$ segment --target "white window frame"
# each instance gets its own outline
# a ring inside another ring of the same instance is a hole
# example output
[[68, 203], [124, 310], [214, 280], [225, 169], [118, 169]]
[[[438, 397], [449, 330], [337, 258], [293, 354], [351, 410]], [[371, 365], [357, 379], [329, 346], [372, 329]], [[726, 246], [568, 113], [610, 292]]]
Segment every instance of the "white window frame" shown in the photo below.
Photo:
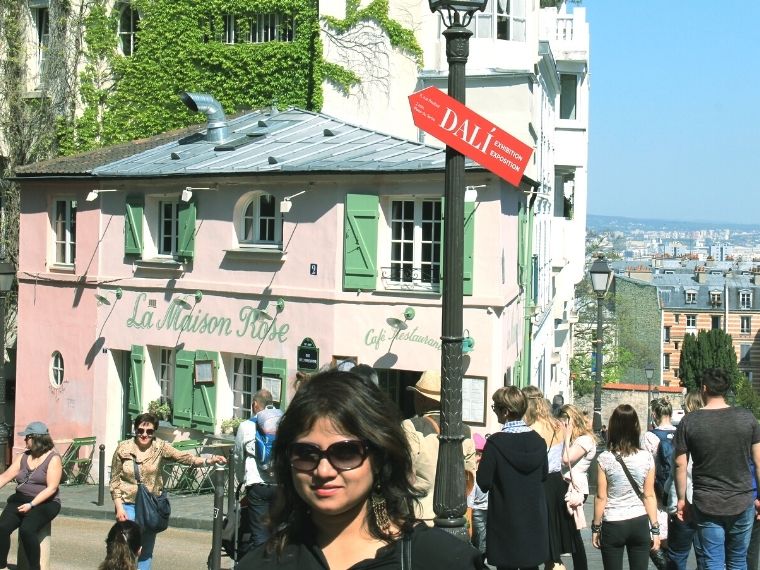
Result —
[[60, 388], [63, 384], [65, 380], [65, 371], [64, 360], [61, 353], [58, 351], [54, 351], [51, 356], [49, 375], [50, 383], [53, 388]]
[[[443, 213], [441, 200], [437, 197], [393, 197], [387, 199], [387, 234], [384, 240], [384, 259], [383, 280], [386, 290], [408, 290], [439, 291], [441, 281], [441, 253], [443, 245]], [[428, 219], [423, 219], [423, 211], [427, 202], [432, 206], [432, 216]], [[394, 203], [400, 203], [403, 210], [401, 218], [395, 218]], [[423, 240], [423, 235], [428, 224], [431, 239]], [[407, 215], [409, 207], [413, 209], [411, 218]], [[411, 237], [407, 227], [411, 222]], [[393, 231], [397, 231], [395, 239]]]
[[722, 304], [722, 295], [720, 291], [710, 291], [709, 295], [710, 297], [710, 301], [711, 305], [716, 306], [718, 306]]
[[252, 16], [240, 17], [230, 14], [223, 14], [223, 25], [222, 42], [229, 45], [240, 43], [293, 42], [295, 35], [295, 18], [279, 13], [257, 13]]
[[161, 399], [163, 403], [169, 403], [173, 402], [174, 386], [174, 376], [175, 354], [174, 349], [161, 347], [159, 350], [159, 356], [157, 378], [161, 394]]
[[751, 334], [751, 316], [747, 315], [740, 316], [740, 330], [741, 334]]
[[739, 293], [739, 309], [752, 309], [752, 292], [747, 290], [740, 290]]
[[[689, 331], [695, 331], [697, 327], [697, 315], [695, 314], [686, 314], [686, 330]], [[690, 321], [693, 321], [693, 324], [690, 324]]]
[[672, 356], [668, 353], [664, 353], [663, 356], [663, 370], [669, 370], [670, 368], [670, 356]]
[[[179, 209], [180, 205], [178, 201], [170, 200], [163, 200], [158, 202], [158, 231], [157, 252], [159, 256], [174, 257], [177, 255], [179, 242]], [[167, 234], [165, 225], [167, 221], [172, 224], [172, 228]], [[165, 207], [171, 208], [170, 216], [167, 219]], [[170, 246], [167, 250], [164, 243], [166, 239], [170, 239]]]
[[[246, 194], [241, 202], [237, 212], [235, 223], [239, 245], [247, 247], [282, 249], [282, 235], [283, 217], [280, 211], [280, 200], [275, 196], [266, 192], [259, 191]], [[274, 215], [262, 214], [262, 201], [265, 197], [272, 200], [274, 207]], [[260, 239], [262, 229], [267, 232], [265, 239]]]
[[[128, 57], [134, 55], [137, 48], [136, 33], [139, 28], [140, 16], [138, 10], [132, 7], [129, 2], [122, 2], [118, 4], [119, 17], [117, 34], [119, 39], [118, 46], [120, 54]], [[127, 28], [122, 27], [125, 20], [125, 15], [129, 16]]]
[[472, 39], [487, 39], [505, 41], [514, 41], [525, 42], [527, 30], [526, 19], [526, 0], [491, 0], [483, 12], [476, 11], [468, 27], [473, 33]]
[[261, 380], [262, 363], [261, 359], [245, 355], [233, 355], [232, 369], [232, 373], [229, 377], [229, 381], [230, 389], [233, 395], [233, 417], [247, 419], [251, 416], [251, 407], [253, 399], [253, 395], [258, 391]]
[[43, 73], [43, 66], [45, 61], [46, 51], [49, 46], [49, 38], [50, 34], [49, 25], [49, 6], [35, 8], [35, 27], [37, 50], [37, 62], [40, 75]]
[[688, 289], [685, 293], [685, 303], [688, 304], [696, 304], [697, 296], [697, 291], [689, 290]]
[[[77, 201], [70, 198], [60, 197], [56, 197], [53, 202], [52, 213], [52, 223], [53, 251], [52, 258], [55, 265], [73, 266], [76, 258], [76, 219]], [[63, 218], [59, 220], [59, 215], [61, 206], [63, 209]], [[62, 255], [59, 255], [59, 247], [63, 247]]]

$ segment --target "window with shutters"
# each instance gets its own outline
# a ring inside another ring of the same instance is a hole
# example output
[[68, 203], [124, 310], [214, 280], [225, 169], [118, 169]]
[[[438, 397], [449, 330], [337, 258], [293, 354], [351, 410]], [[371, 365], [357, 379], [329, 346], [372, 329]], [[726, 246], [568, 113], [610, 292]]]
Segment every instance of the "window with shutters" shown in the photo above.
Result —
[[188, 202], [181, 201], [178, 195], [167, 197], [163, 195], [159, 197], [139, 195], [127, 195], [124, 217], [125, 254], [139, 256], [139, 265], [147, 265], [153, 261], [165, 263], [172, 260], [178, 261], [187, 261], [193, 258], [196, 227], [196, 208], [195, 197]]
[[159, 203], [159, 226], [158, 249], [158, 254], [161, 255], [173, 256], [177, 254], [179, 234], [179, 218], [178, 214], [179, 202], [162, 202]]

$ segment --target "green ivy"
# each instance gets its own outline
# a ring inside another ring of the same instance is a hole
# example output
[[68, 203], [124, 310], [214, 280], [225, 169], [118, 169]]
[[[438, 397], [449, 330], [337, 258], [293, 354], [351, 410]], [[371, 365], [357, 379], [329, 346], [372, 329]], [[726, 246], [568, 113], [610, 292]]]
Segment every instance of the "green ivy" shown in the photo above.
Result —
[[[273, 105], [280, 107], [296, 106], [310, 110], [320, 110], [323, 103], [322, 81], [329, 81], [345, 93], [361, 81], [355, 72], [324, 60], [317, 3], [306, 0], [205, 0], [201, 2], [186, 0], [132, 0], [131, 5], [141, 13], [135, 52], [129, 58], [118, 54], [116, 29], [119, 5], [108, 13], [105, 0], [95, 0], [86, 23], [86, 47], [80, 90], [82, 114], [72, 122], [59, 122], [58, 133], [62, 152], [68, 154], [119, 142], [142, 138], [203, 121], [202, 117], [189, 111], [177, 96], [183, 91], [208, 92], [218, 99], [227, 113]], [[243, 21], [256, 14], [276, 13], [295, 18], [294, 41], [228, 44], [221, 42], [224, 14], [232, 14]], [[410, 31], [388, 17], [388, 0], [376, 0], [360, 11], [357, 0], [347, 0], [345, 20], [323, 17], [325, 24], [337, 32], [346, 31], [361, 21], [374, 21], [388, 36], [392, 47], [410, 53], [420, 65], [423, 53]]]

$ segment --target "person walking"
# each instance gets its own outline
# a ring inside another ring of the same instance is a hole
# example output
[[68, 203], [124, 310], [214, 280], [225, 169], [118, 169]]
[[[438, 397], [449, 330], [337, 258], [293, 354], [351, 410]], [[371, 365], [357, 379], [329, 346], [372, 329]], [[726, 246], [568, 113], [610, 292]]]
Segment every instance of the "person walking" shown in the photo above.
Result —
[[241, 423], [238, 428], [235, 439], [234, 454], [237, 480], [243, 482], [245, 487], [245, 494], [248, 502], [247, 519], [250, 531], [250, 540], [248, 544], [240, 545], [240, 551], [243, 555], [250, 549], [265, 543], [269, 537], [267, 525], [269, 512], [275, 495], [276, 485], [272, 471], [262, 464], [256, 452], [257, 415], [269, 407], [273, 407], [273, 398], [271, 392], [265, 389], [261, 389], [253, 395], [251, 406], [251, 415], [250, 419]]
[[[576, 490], [583, 494], [583, 502], [585, 503], [589, 493], [588, 477], [587, 473], [597, 452], [597, 442], [592, 429], [589, 427], [587, 419], [578, 408], [569, 404], [560, 407], [560, 418], [565, 427], [564, 448], [562, 456], [562, 463], [568, 470], [565, 477]], [[576, 527], [574, 535], [573, 570], [587, 570], [588, 566], [584, 543], [579, 529]]]
[[526, 396], [517, 386], [499, 388], [492, 396], [492, 409], [503, 426], [501, 432], [492, 434], [487, 440], [476, 477], [478, 486], [489, 495], [486, 554], [487, 562], [501, 570], [520, 568], [524, 570], [533, 569], [550, 558], [549, 529], [544, 482], [548, 473], [548, 460], [545, 442], [541, 436], [527, 425], [523, 419], [528, 406]]
[[[409, 441], [412, 453], [415, 486], [422, 496], [419, 502], [419, 517], [432, 527], [435, 516], [433, 505], [433, 499], [439, 447], [441, 395], [441, 380], [439, 371], [425, 371], [415, 386], [409, 386], [408, 389], [414, 391], [414, 403], [416, 415], [403, 421], [402, 425]], [[465, 479], [473, 480], [477, 468], [474, 443], [470, 436], [469, 426], [463, 424], [464, 438], [462, 445], [464, 460]], [[462, 499], [466, 498], [466, 489], [462, 489]]]
[[439, 570], [445, 568], [461, 570], [485, 570], [480, 552], [471, 545], [437, 528], [430, 528], [416, 519], [414, 504], [418, 495], [412, 484], [413, 478], [411, 453], [397, 408], [377, 386], [350, 372], [330, 370], [314, 376], [297, 391], [281, 421], [275, 446], [275, 478], [279, 482], [277, 499], [271, 513], [271, 535], [267, 543], [249, 552], [238, 564], [239, 570], [266, 568], [270, 570], [357, 570], [361, 569], [386, 570]]
[[[153, 495], [160, 495], [163, 489], [163, 466], [166, 461], [175, 461], [182, 464], [198, 467], [211, 464], [226, 463], [226, 459], [222, 456], [216, 455], [205, 458], [186, 452], [180, 452], [169, 443], [155, 437], [159, 421], [155, 414], [143, 413], [134, 418], [134, 438], [120, 442], [113, 455], [111, 468], [110, 491], [114, 505], [116, 521], [135, 520], [135, 502], [138, 488], [135, 476], [135, 465], [139, 471], [141, 482]], [[154, 532], [143, 530], [140, 556], [138, 562], [138, 570], [150, 570], [156, 537]]]
[[544, 482], [548, 517], [549, 541], [549, 557], [546, 561], [546, 570], [562, 565], [561, 558], [562, 553], [575, 553], [575, 539], [576, 529], [574, 520], [567, 509], [565, 498], [569, 485], [562, 476], [562, 457], [565, 441], [565, 432], [559, 420], [552, 415], [549, 405], [542, 392], [536, 386], [528, 386], [522, 389], [527, 399], [527, 407], [524, 418], [526, 423], [544, 439], [548, 461], [548, 474]]
[[127, 520], [125, 521], [118, 521], [110, 528], [106, 541], [106, 559], [99, 565], [98, 570], [137, 570], [137, 562], [141, 549], [142, 532], [140, 526], [133, 521]]
[[640, 448], [641, 430], [638, 417], [634, 408], [627, 404], [621, 404], [613, 411], [608, 424], [608, 447], [598, 458], [597, 494], [594, 504], [594, 515], [591, 528], [593, 546], [601, 551], [604, 570], [623, 570], [623, 552], [627, 551], [630, 570], [647, 570], [650, 548], [659, 549], [659, 527], [654, 486], [655, 471], [653, 458], [650, 452]]
[[60, 456], [55, 450], [53, 441], [45, 424], [35, 420], [17, 435], [24, 437], [26, 450], [15, 457], [12, 463], [0, 477], [0, 489], [14, 479], [17, 485], [15, 492], [7, 498], [5, 507], [0, 516], [0, 570], [8, 567], [7, 560], [10, 547], [10, 536], [14, 530], [19, 529], [19, 540], [31, 570], [40, 570], [40, 542], [38, 536], [38, 531], [53, 520], [58, 514], [61, 508], [59, 490], [62, 474], [62, 464]]
[[[749, 470], [750, 460], [754, 461], [756, 476], [760, 475], [760, 426], [750, 410], [730, 406], [724, 401], [732, 380], [724, 369], [711, 368], [703, 372], [701, 390], [705, 404], [703, 408], [684, 416], [677, 429], [675, 441], [676, 465], [677, 516], [683, 523], [693, 517], [704, 555], [705, 569], [710, 570], [746, 570], [747, 553], [755, 512], [752, 476]], [[692, 459], [693, 505], [686, 504], [688, 458]]]

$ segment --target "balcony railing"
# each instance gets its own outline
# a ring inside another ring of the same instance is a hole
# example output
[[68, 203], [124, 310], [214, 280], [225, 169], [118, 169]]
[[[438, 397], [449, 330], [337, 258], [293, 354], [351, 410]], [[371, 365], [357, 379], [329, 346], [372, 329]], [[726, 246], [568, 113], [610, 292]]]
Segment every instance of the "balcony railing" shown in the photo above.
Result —
[[389, 267], [380, 267], [383, 286], [386, 290], [413, 291], [428, 291], [437, 292], [440, 288], [440, 271], [438, 267], [429, 267], [423, 268], [400, 265], [396, 265]]
[[574, 20], [572, 15], [568, 16], [557, 16], [556, 21], [556, 39], [562, 41], [570, 41], [574, 39]]

